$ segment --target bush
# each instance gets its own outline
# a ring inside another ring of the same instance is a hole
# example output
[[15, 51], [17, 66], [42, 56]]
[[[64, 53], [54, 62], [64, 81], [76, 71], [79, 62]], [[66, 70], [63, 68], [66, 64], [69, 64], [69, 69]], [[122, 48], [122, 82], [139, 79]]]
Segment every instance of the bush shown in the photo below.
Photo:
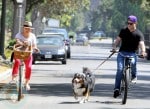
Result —
[[15, 46], [13, 45], [17, 42], [16, 41], [15, 39], [11, 39], [8, 43], [8, 46]]
[[4, 53], [7, 59], [10, 58], [13, 51], [13, 47], [16, 42], [16, 40], [14, 39], [12, 39], [8, 41], [8, 46], [6, 48]]

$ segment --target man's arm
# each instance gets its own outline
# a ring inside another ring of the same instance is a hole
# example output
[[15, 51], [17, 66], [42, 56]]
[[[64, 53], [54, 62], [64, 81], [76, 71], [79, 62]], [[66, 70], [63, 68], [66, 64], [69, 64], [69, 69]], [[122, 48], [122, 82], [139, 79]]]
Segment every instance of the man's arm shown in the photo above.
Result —
[[141, 55], [146, 56], [146, 50], [144, 41], [140, 41], [139, 43], [139, 47], [141, 51]]
[[121, 39], [118, 35], [114, 43], [113, 44], [113, 50], [116, 50], [117, 46], [120, 44], [121, 40]]

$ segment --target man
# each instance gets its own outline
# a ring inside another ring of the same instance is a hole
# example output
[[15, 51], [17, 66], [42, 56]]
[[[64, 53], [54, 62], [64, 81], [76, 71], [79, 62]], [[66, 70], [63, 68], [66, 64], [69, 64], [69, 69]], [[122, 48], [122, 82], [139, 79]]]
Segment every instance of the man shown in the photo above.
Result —
[[140, 48], [141, 55], [143, 56], [147, 55], [146, 54], [145, 50], [144, 37], [141, 31], [137, 29], [137, 17], [133, 15], [130, 15], [127, 19], [127, 27], [122, 29], [121, 30], [118, 37], [116, 39], [113, 46], [113, 50], [116, 50], [116, 48], [119, 44], [120, 45], [119, 54], [118, 52], [117, 61], [117, 69], [115, 81], [114, 96], [115, 99], [118, 95], [119, 96], [120, 87], [123, 70], [124, 58], [122, 55], [127, 56], [127, 55], [129, 56], [133, 56], [134, 58], [132, 60], [132, 69], [131, 74], [132, 72], [132, 77], [131, 81], [135, 83], [137, 79], [137, 70], [136, 66], [137, 60], [136, 51], [137, 53], [138, 48]]
[[[38, 53], [38, 50], [36, 44], [36, 38], [34, 34], [32, 32], [32, 23], [27, 21], [26, 22], [25, 21], [21, 32], [16, 34], [15, 40], [16, 38], [16, 44], [20, 46], [31, 46], [32, 48], [33, 49], [37, 51]], [[30, 90], [30, 88], [29, 81], [31, 76], [32, 62], [32, 54], [31, 54], [28, 59], [24, 60], [25, 68], [25, 84], [26, 90]], [[16, 80], [15, 79], [18, 74], [19, 67], [20, 63], [20, 59], [14, 59], [14, 64], [12, 72], [12, 80]]]

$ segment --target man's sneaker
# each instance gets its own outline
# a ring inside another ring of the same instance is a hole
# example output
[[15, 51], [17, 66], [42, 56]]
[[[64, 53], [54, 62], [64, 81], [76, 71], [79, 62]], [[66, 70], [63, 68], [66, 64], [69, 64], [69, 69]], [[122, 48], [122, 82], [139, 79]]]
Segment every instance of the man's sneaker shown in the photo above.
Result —
[[131, 80], [131, 82], [135, 84], [137, 80], [137, 77], [133, 77]]
[[115, 89], [114, 92], [114, 93], [113, 97], [116, 98], [120, 95], [119, 93], [119, 89]]

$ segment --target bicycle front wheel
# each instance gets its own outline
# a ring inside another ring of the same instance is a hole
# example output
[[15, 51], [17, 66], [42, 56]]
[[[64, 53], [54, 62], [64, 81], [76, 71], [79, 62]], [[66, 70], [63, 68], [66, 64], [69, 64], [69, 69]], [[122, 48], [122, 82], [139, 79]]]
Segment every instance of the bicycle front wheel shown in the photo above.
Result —
[[122, 104], [126, 104], [128, 91], [129, 81], [129, 70], [127, 68], [124, 73], [123, 77], [121, 81], [121, 85], [122, 99]]
[[22, 97], [22, 76], [23, 68], [22, 67], [24, 66], [20, 66], [19, 69], [19, 78], [18, 91], [18, 101], [20, 101]]

